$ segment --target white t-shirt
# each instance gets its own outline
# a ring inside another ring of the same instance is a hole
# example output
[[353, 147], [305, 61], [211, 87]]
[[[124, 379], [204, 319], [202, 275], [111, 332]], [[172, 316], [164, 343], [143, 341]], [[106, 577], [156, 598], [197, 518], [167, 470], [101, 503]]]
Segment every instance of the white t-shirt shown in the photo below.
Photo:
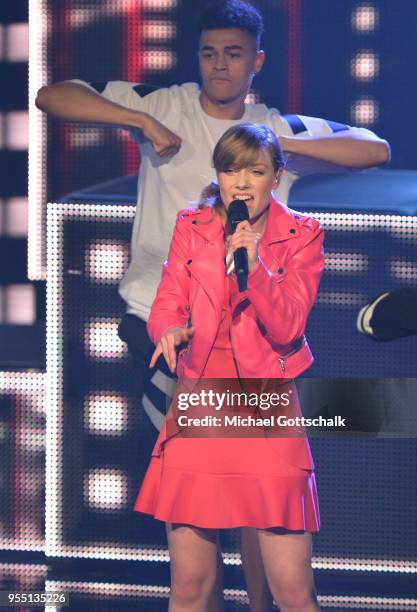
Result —
[[[246, 122], [263, 123], [277, 134], [301, 137], [330, 134], [339, 130], [359, 129], [321, 119], [296, 115], [281, 115], [275, 108], [269, 109], [263, 104], [246, 104], [243, 117], [238, 120], [224, 120], [210, 117], [202, 110], [199, 100], [200, 89], [196, 83], [190, 83], [157, 89], [144, 85], [119, 81], [87, 84], [81, 81], [72, 81], [91, 87], [107, 99], [131, 109], [148, 113], [178, 135], [183, 140], [178, 154], [168, 158], [160, 158], [139, 130], [131, 130], [132, 137], [140, 144], [141, 160], [138, 184], [138, 197], [131, 242], [131, 263], [120, 284], [119, 291], [128, 306], [127, 311], [146, 321], [160, 281], [162, 265], [167, 256], [177, 212], [196, 203], [204, 187], [216, 178], [211, 158], [215, 144], [224, 132], [232, 125]], [[298, 176], [314, 172], [343, 171], [343, 168], [301, 156], [289, 156], [286, 170], [275, 196], [282, 202], [287, 203], [289, 189]]]

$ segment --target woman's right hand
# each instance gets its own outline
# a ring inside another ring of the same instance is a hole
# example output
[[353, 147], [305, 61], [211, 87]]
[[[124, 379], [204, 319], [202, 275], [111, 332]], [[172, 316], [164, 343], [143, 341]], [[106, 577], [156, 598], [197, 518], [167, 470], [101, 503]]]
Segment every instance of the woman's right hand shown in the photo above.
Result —
[[188, 343], [196, 331], [193, 327], [188, 328], [184, 327], [175, 327], [168, 330], [161, 338], [157, 345], [150, 362], [149, 367], [153, 368], [160, 355], [163, 354], [167, 364], [171, 371], [175, 372], [177, 360], [176, 347], [184, 343]]

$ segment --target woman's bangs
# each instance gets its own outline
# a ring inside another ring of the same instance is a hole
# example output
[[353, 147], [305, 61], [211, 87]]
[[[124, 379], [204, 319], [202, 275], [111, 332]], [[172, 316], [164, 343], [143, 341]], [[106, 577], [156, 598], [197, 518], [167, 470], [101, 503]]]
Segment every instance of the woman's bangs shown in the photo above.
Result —
[[232, 168], [237, 170], [255, 165], [259, 157], [260, 149], [258, 145], [252, 145], [245, 143], [246, 146], [242, 147], [242, 140], [228, 143], [217, 154], [215, 161], [215, 169], [220, 173]]

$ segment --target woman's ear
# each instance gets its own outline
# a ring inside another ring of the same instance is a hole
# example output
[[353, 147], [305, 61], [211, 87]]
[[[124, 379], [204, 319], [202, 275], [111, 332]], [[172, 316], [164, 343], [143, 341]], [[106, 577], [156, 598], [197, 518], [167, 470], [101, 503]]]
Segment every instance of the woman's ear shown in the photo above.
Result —
[[276, 189], [278, 186], [280, 182], [282, 175], [284, 171], [284, 168], [279, 168], [277, 172], [276, 171], [275, 179], [273, 185], [273, 189]]

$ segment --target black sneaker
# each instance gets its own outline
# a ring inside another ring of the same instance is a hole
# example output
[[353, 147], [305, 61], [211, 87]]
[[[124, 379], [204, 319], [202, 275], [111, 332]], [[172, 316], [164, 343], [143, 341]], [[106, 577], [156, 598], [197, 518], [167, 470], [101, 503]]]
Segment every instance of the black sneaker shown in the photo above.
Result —
[[356, 324], [358, 331], [375, 339], [379, 339], [374, 336], [374, 331], [371, 324], [371, 320], [375, 309], [377, 305], [390, 294], [386, 291], [385, 293], [379, 294], [374, 300], [362, 307], [358, 314], [357, 320]]
[[358, 331], [377, 341], [387, 341], [410, 335], [417, 333], [417, 288], [401, 288], [392, 291], [381, 293], [359, 311], [356, 324]]

